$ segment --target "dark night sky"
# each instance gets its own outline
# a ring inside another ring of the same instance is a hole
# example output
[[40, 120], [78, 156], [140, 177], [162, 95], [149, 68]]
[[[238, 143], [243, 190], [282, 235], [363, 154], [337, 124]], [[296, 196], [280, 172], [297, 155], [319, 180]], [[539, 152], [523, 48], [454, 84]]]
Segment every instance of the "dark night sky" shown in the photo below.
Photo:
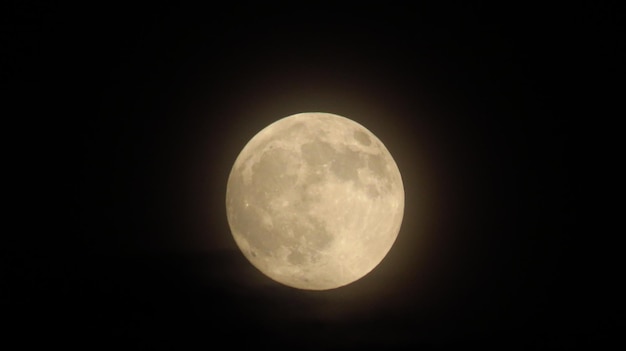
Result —
[[[32, 2], [14, 2], [3, 24], [8, 41], [2, 75], [15, 83], [8, 93], [20, 125], [22, 161], [33, 196], [18, 203], [30, 213], [4, 257], [11, 287], [3, 290], [15, 336], [24, 343], [58, 343], [82, 348], [175, 349], [208, 349], [225, 340], [229, 346], [269, 346], [281, 349], [562, 349], [596, 344], [609, 321], [589, 317], [594, 308], [584, 300], [579, 276], [589, 274], [574, 253], [578, 220], [572, 211], [579, 185], [573, 180], [574, 132], [595, 94], [581, 91], [609, 77], [623, 43], [614, 40], [623, 13], [611, 7], [548, 8], [519, 5], [338, 6], [331, 4], [284, 6], [189, 6], [169, 4], [118, 7], [89, 5], [60, 7]], [[229, 231], [224, 206], [226, 179], [238, 152], [255, 133], [278, 118], [304, 111], [322, 111], [346, 116], [366, 126], [386, 144], [401, 169], [406, 193], [405, 219], [397, 241], [388, 256], [371, 274], [344, 288], [321, 292], [293, 290], [265, 278], [238, 251]]]

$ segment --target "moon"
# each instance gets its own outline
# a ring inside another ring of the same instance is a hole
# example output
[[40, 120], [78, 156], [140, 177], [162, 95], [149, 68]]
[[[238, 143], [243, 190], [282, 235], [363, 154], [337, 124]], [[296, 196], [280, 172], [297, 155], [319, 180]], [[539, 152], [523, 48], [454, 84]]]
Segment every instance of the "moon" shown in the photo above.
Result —
[[251, 264], [271, 279], [294, 288], [310, 290], [327, 290], [347, 285], [367, 275], [383, 260], [396, 240], [402, 223], [404, 208], [404, 189], [399, 169], [386, 147], [372, 132], [356, 122], [335, 114], [315, 112], [296, 114], [280, 119], [263, 129], [246, 144], [235, 161], [228, 179], [226, 194], [227, 219], [236, 244]]

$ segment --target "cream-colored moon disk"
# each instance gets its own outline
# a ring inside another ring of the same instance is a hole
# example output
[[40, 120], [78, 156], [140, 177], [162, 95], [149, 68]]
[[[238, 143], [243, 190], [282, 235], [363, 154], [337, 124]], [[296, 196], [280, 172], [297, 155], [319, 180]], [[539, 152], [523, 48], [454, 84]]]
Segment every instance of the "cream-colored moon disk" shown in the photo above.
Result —
[[358, 123], [337, 115], [325, 113], [301, 113], [278, 120], [262, 130], [249, 141], [235, 161], [228, 180], [226, 199], [227, 218], [235, 241], [246, 258], [265, 275], [285, 285], [301, 289], [322, 290], [337, 288], [351, 283], [363, 277], [375, 268], [389, 252], [400, 230], [404, 208], [404, 191], [400, 172], [390, 153], [377, 137]]

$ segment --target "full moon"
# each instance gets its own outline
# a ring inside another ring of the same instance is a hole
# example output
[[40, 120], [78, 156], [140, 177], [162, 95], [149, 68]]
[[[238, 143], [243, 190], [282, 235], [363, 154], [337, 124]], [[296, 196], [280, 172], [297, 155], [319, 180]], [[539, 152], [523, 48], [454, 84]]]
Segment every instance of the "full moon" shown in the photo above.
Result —
[[327, 290], [347, 285], [367, 275], [383, 260], [396, 240], [402, 221], [404, 209], [404, 189], [399, 169], [386, 147], [372, 132], [351, 119], [328, 113], [300, 113], [280, 119], [263, 129], [250, 140], [237, 157], [228, 179], [226, 195], [227, 218], [234, 240], [245, 257], [265, 275], [278, 282], [291, 287], [310, 290]]

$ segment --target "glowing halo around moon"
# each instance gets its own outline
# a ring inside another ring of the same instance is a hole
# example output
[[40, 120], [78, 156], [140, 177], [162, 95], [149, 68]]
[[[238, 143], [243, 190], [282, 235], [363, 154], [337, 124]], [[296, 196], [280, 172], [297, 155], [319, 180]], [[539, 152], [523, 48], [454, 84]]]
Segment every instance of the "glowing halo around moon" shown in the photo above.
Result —
[[366, 128], [347, 118], [327, 113], [300, 113], [283, 118], [269, 125], [252, 138], [237, 157], [228, 179], [226, 198], [227, 219], [235, 242], [246, 258], [260, 271], [277, 282], [300, 289], [323, 290], [341, 287], [360, 279], [374, 269], [389, 252], [399, 232], [404, 213], [404, 190], [399, 170], [392, 156], [380, 140]]

